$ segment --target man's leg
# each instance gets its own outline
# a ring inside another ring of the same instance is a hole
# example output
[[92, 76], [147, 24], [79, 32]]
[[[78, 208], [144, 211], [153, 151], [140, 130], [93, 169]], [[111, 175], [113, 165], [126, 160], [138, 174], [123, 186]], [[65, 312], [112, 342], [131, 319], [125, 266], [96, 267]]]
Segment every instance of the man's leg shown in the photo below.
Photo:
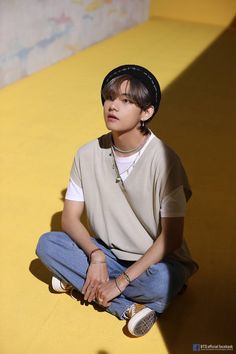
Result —
[[141, 303], [150, 308], [158, 313], [162, 313], [167, 308], [171, 301], [182, 289], [186, 282], [186, 277], [184, 267], [178, 262], [174, 261], [164, 262], [165, 261], [155, 264], [150, 267], [142, 274], [132, 282], [125, 290], [123, 294], [126, 298], [131, 300], [137, 303]]
[[88, 266], [88, 260], [85, 254], [66, 233], [62, 232], [48, 232], [41, 236], [36, 249], [36, 253], [41, 260], [45, 265], [48, 268], [59, 278], [65, 282], [70, 284], [79, 290], [81, 290], [83, 286]]
[[[183, 267], [179, 262], [169, 263], [160, 262], [148, 268], [149, 269], [132, 282], [121, 295], [114, 299], [111, 305], [105, 310], [121, 319], [125, 319], [125, 313], [129, 307], [135, 303], [142, 303], [158, 313], [162, 313], [166, 308], [172, 299], [182, 288], [185, 282], [185, 276]], [[86, 255], [70, 237], [65, 232], [50, 232], [43, 235], [39, 240], [36, 252], [39, 257], [46, 266], [56, 275], [62, 280], [74, 286], [80, 293], [84, 284], [89, 263]], [[97, 240], [93, 239], [96, 246], [102, 249], [106, 256], [107, 265], [110, 278], [116, 278], [129, 267], [129, 262], [123, 262], [117, 259], [113, 253], [103, 244]]]
[[[37, 247], [36, 253], [41, 260], [45, 265], [48, 268], [60, 279], [69, 284], [70, 284], [80, 292], [82, 290], [86, 277], [87, 270], [89, 265], [88, 259], [86, 255], [72, 239], [64, 232], [48, 232], [40, 237]], [[115, 278], [124, 271], [127, 267], [119, 263], [116, 258], [108, 248], [100, 242], [92, 238], [97, 247], [101, 248], [105, 254], [110, 279], [111, 278]], [[123, 315], [127, 309], [133, 304], [133, 301], [127, 299], [122, 295], [113, 300], [109, 308], [103, 309], [120, 318], [123, 318]]]

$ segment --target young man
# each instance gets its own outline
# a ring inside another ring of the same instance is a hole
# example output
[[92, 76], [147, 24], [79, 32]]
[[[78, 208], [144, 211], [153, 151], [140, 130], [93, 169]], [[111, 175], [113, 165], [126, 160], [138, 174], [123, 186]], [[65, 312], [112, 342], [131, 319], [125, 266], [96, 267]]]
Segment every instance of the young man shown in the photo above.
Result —
[[[111, 71], [104, 79], [101, 92], [106, 127], [111, 132], [80, 148], [75, 157], [71, 172], [62, 218], [62, 227], [65, 232], [52, 232], [45, 234], [40, 238], [37, 248], [37, 254], [48, 268], [54, 273], [52, 284], [55, 290], [65, 292], [75, 288], [84, 295], [84, 299], [90, 302], [95, 301], [110, 313], [128, 321], [128, 331], [135, 336], [141, 336], [148, 332], [158, 317], [186, 284], [189, 277], [198, 269], [198, 265], [193, 261], [183, 236], [184, 219], [186, 203], [191, 196], [191, 192], [185, 172], [177, 155], [148, 129], [148, 124], [158, 110], [161, 96], [159, 84], [153, 74], [145, 68], [135, 65], [123, 65]], [[81, 216], [85, 206], [93, 238], [81, 222]]]

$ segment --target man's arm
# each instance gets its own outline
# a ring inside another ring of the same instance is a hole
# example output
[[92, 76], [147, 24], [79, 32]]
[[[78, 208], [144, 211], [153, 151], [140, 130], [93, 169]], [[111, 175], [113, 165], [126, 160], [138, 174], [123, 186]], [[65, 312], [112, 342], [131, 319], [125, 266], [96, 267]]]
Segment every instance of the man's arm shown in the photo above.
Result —
[[[135, 262], [126, 270], [126, 274], [127, 274], [131, 282], [147, 270], [150, 266], [159, 262], [167, 255], [180, 247], [183, 239], [184, 217], [166, 217], [161, 219], [161, 226], [162, 230], [159, 236], [153, 244], [140, 259]], [[120, 293], [115, 283], [110, 282], [106, 284], [102, 284], [99, 288], [97, 294], [99, 298], [103, 298], [103, 306], [107, 307], [110, 303], [110, 301]], [[125, 276], [120, 275], [116, 280], [119, 287], [121, 291], [125, 290], [129, 283]]]
[[132, 281], [140, 275], [145, 271], [152, 265], [161, 261], [165, 256], [179, 248], [181, 246], [183, 238], [184, 217], [166, 217], [161, 219], [161, 226], [162, 230], [159, 236], [153, 244], [139, 260], [134, 263], [128, 268], [126, 272], [131, 280]]
[[81, 218], [83, 213], [84, 207], [84, 202], [73, 201], [69, 200], [65, 200], [62, 216], [61, 222], [62, 226], [62, 230], [68, 234], [84, 251], [88, 256], [96, 247], [92, 241], [91, 242], [90, 236], [87, 230], [83, 224], [82, 225]]
[[84, 209], [84, 202], [65, 200], [63, 213], [62, 214], [62, 227], [63, 231], [67, 233], [79, 246], [86, 254], [90, 259], [90, 264], [88, 270], [86, 280], [82, 292], [84, 295], [85, 300], [91, 301], [95, 299], [95, 295], [98, 285], [108, 280], [109, 278], [107, 268], [105, 261], [106, 261], [105, 254], [101, 250], [95, 252], [91, 254], [93, 250], [97, 249], [96, 245], [93, 243], [89, 234], [89, 233], [81, 221], [81, 217]]

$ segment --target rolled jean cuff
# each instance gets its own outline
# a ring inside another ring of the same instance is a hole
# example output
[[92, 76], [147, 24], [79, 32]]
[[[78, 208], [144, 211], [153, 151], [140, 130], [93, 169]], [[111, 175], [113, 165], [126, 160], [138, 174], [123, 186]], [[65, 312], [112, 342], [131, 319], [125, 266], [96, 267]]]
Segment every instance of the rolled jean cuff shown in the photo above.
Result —
[[169, 305], [169, 304], [164, 303], [159, 301], [155, 301], [154, 303], [145, 303], [144, 305], [152, 310], [154, 310], [157, 314], [161, 314], [162, 313], [166, 310]]
[[126, 320], [127, 318], [127, 316], [125, 314], [130, 307], [134, 304], [134, 302], [127, 299], [122, 296], [123, 297], [119, 296], [121, 297], [116, 298], [112, 303], [106, 310], [108, 312], [114, 315], [120, 319], [121, 320]]

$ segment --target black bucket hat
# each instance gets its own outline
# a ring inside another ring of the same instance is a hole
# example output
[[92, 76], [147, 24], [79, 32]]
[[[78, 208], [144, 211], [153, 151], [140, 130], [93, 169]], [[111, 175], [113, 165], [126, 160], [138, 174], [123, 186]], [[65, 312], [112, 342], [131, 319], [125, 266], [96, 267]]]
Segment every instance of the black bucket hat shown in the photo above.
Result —
[[[114, 78], [123, 75], [129, 75], [139, 80], [148, 90], [150, 94], [151, 98], [151, 102], [154, 108], [154, 112], [153, 115], [156, 113], [159, 107], [161, 98], [161, 92], [159, 83], [155, 76], [148, 70], [145, 68], [141, 66], [132, 64], [126, 64], [128, 65], [123, 65], [116, 68], [109, 72], [105, 77], [102, 84], [101, 91], [102, 92], [104, 87]], [[101, 94], [102, 103], [104, 104], [104, 99]]]

